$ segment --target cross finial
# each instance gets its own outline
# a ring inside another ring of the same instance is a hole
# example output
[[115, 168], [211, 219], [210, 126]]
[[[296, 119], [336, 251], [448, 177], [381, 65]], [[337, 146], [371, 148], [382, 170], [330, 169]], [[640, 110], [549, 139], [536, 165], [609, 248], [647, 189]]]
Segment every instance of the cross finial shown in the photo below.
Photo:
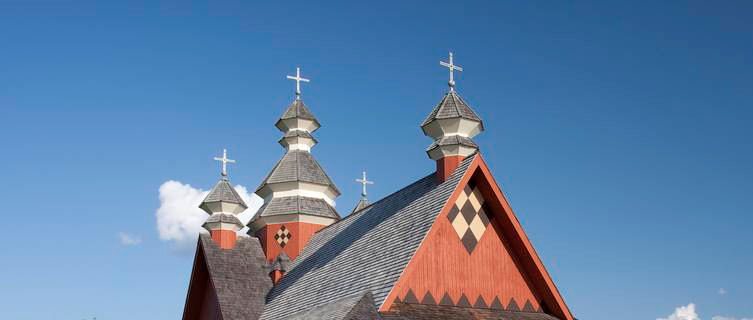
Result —
[[441, 65], [448, 68], [449, 70], [449, 81], [448, 83], [451, 91], [453, 91], [455, 86], [454, 75], [454, 71], [457, 70], [461, 72], [463, 71], [462, 67], [455, 65], [453, 61], [453, 53], [449, 51], [449, 63], [441, 61], [440, 60], [440, 65]]
[[227, 179], [227, 163], [235, 163], [236, 161], [227, 158], [227, 150], [223, 148], [223, 155], [220, 159], [220, 157], [214, 157], [214, 160], [222, 162], [222, 169], [221, 174], [223, 178], [223, 179]]
[[367, 184], [374, 184], [374, 182], [372, 181], [367, 180], [366, 175], [366, 171], [363, 171], [362, 179], [357, 179], [354, 181], [361, 183], [362, 185], [362, 192], [361, 194], [363, 198], [365, 198], [367, 194], [366, 189]]
[[300, 88], [300, 82], [310, 82], [310, 79], [302, 78], [300, 75], [300, 67], [296, 67], [296, 76], [292, 76], [288, 75], [287, 78], [296, 81], [296, 89], [295, 93], [296, 97], [296, 100], [300, 100], [301, 91]]

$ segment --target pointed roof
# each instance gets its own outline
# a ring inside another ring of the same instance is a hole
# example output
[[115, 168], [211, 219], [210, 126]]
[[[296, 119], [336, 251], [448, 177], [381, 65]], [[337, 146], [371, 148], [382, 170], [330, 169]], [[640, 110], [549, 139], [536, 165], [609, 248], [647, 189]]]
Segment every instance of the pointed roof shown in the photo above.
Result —
[[211, 212], [207, 206], [208, 203], [222, 202], [235, 204], [239, 205], [245, 209], [247, 206], [240, 196], [230, 184], [226, 178], [223, 178], [217, 182], [217, 183], [213, 188], [208, 194], [202, 202], [199, 207], [211, 214]]
[[[464, 100], [459, 96], [455, 90], [449, 90], [447, 93], [436, 107], [432, 111], [422, 123], [422, 127], [435, 120], [441, 119], [462, 118], [478, 122], [482, 122], [480, 118]], [[483, 122], [482, 126], [483, 129]]]
[[315, 122], [319, 125], [318, 121], [314, 115], [304, 103], [303, 100], [297, 99], [291, 103], [281, 116], [278, 121], [288, 119], [297, 118], [311, 120]]
[[221, 223], [232, 224], [243, 228], [244, 226], [243, 224], [235, 215], [223, 213], [216, 213], [211, 215], [205, 222], [201, 227], [207, 228], [208, 225], [212, 223]]
[[433, 173], [353, 214], [321, 230], [314, 235], [284, 277], [269, 293], [267, 305], [261, 319], [280, 319], [316, 307], [325, 305], [359, 292], [370, 291], [373, 295], [376, 306], [380, 306], [419, 246], [424, 236], [476, 156], [470, 156], [463, 162], [449, 179], [440, 184]]
[[478, 146], [472, 139], [465, 137], [457, 135], [450, 136], [445, 136], [435, 141], [427, 148], [427, 152], [440, 146], [449, 145], [462, 145], [475, 148], [478, 148]]
[[267, 184], [274, 183], [291, 182], [300, 181], [329, 186], [338, 194], [340, 193], [335, 185], [327, 175], [322, 168], [309, 152], [300, 150], [290, 150], [278, 162], [262, 183], [256, 190], [257, 192]]
[[184, 310], [183, 319], [198, 319], [205, 296], [211, 294], [221, 316], [225, 320], [237, 320], [258, 319], [262, 312], [265, 302], [265, 296], [272, 286], [272, 281], [265, 271], [266, 261], [264, 254], [258, 239], [250, 237], [238, 237], [235, 248], [229, 249], [221, 249], [211, 238], [208, 234], [200, 234]]
[[260, 217], [277, 215], [292, 214], [304, 214], [339, 219], [341, 218], [337, 211], [324, 200], [320, 199], [300, 196], [291, 196], [289, 197], [277, 197], [273, 198], [260, 207], [257, 213], [249, 224]]
[[369, 205], [369, 203], [367, 199], [362, 197], [357, 203], [353, 210], [350, 212], [353, 213], [361, 210]]

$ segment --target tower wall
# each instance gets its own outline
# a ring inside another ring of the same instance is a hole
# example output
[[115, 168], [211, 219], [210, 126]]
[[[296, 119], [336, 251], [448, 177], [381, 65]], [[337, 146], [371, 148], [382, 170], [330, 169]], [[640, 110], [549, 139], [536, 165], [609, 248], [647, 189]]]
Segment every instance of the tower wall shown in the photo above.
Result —
[[[267, 261], [273, 261], [281, 252], [285, 252], [292, 260], [296, 259], [313, 235], [318, 231], [325, 227], [326, 225], [315, 224], [302, 222], [290, 222], [284, 223], [267, 224], [256, 233], [257, 238], [259, 238], [265, 253]], [[290, 236], [283, 246], [278, 238]]]

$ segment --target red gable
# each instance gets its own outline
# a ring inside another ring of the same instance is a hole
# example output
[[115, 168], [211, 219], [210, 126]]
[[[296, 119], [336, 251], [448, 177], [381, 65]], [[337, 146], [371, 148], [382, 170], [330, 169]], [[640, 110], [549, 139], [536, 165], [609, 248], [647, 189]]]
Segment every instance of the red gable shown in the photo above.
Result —
[[530, 242], [481, 156], [475, 158], [436, 219], [417, 251], [380, 309], [383, 313], [389, 311], [394, 303], [409, 303], [448, 305], [510, 310], [543, 311], [562, 319], [573, 320], [572, 315]]

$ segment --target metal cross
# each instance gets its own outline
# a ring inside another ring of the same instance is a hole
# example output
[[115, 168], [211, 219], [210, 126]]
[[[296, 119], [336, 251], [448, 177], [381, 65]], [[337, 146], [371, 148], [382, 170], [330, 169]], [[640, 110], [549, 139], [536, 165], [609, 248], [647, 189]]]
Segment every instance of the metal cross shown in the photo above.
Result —
[[449, 83], [450, 89], [450, 90], [454, 90], [455, 83], [454, 78], [454, 71], [457, 70], [461, 72], [463, 71], [462, 67], [458, 66], [453, 63], [453, 53], [449, 51], [449, 63], [444, 62], [440, 60], [440, 65], [441, 65], [448, 68], [449, 69], [449, 73], [450, 75], [448, 85]]
[[295, 93], [296, 97], [296, 100], [299, 100], [301, 95], [300, 84], [301, 81], [306, 82], [310, 82], [310, 79], [306, 79], [301, 77], [300, 74], [300, 67], [296, 67], [296, 76], [292, 76], [288, 75], [287, 79], [295, 80], [296, 82], [296, 89]]
[[223, 155], [220, 159], [220, 157], [214, 157], [214, 160], [222, 162], [222, 170], [221, 174], [223, 178], [228, 176], [227, 175], [227, 163], [235, 163], [236, 161], [227, 158], [227, 150], [223, 148]]
[[362, 179], [357, 179], [354, 181], [361, 183], [362, 185], [362, 194], [360, 194], [364, 197], [366, 197], [367, 194], [366, 189], [366, 185], [369, 184], [374, 184], [374, 182], [372, 181], [367, 180], [366, 175], [366, 171], [363, 171], [363, 174]]

